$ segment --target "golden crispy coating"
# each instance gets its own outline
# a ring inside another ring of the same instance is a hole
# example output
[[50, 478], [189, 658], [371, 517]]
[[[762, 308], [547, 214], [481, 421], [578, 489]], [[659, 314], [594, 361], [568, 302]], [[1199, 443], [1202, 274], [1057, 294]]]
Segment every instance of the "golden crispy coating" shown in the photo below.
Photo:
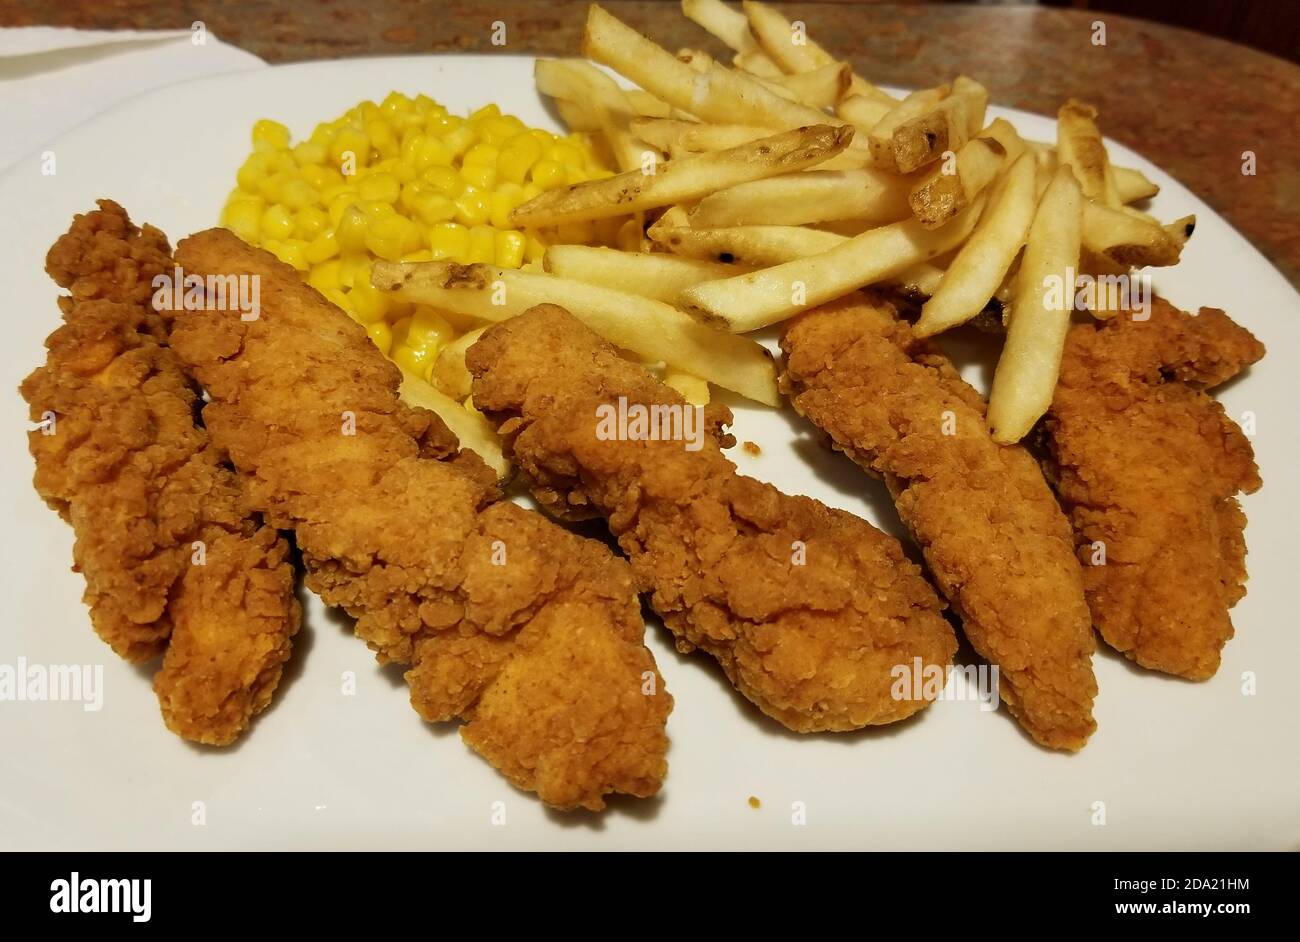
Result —
[[1234, 634], [1228, 610], [1245, 592], [1244, 516], [1234, 495], [1254, 492], [1261, 484], [1250, 444], [1240, 429], [1202, 389], [1223, 382], [1263, 356], [1264, 346], [1219, 310], [1204, 309], [1194, 317], [1157, 298], [1147, 321], [1121, 315], [1104, 323], [1076, 325], [1068, 335], [1060, 380], [1045, 427], [1051, 459], [1045, 464], [1074, 526], [1093, 620], [1107, 642], [1144, 667], [1199, 680], [1215, 674], [1224, 644]]
[[243, 510], [236, 481], [195, 421], [198, 393], [164, 343], [167, 327], [150, 305], [152, 278], [173, 268], [166, 238], [154, 228], [135, 229], [119, 205], [101, 200], [100, 210], [79, 216], [49, 252], [47, 270], [71, 295], [59, 299], [65, 323], [47, 339], [48, 361], [21, 384], [34, 421], [52, 423], [29, 434], [37, 491], [75, 527], [74, 560], [86, 579], [86, 599], [96, 631], [120, 656], [140, 663], [168, 650], [154, 683], [167, 726], [186, 739], [214, 745], [230, 744], [270, 701], [300, 619], [286, 545], [272, 530], [258, 527]]
[[956, 647], [953, 632], [940, 613], [940, 602], [895, 541], [856, 517], [737, 474], [718, 444], [731, 413], [715, 406], [705, 412], [699, 450], [688, 450], [682, 440], [613, 440], [598, 434], [598, 409], [618, 402], [683, 406], [682, 397], [637, 365], [620, 358], [615, 349], [559, 307], [543, 306], [489, 329], [467, 354], [476, 405], [499, 424], [509, 450], [543, 504], [564, 517], [603, 515], [631, 560], [639, 584], [686, 652], [698, 646], [718, 660], [736, 688], [768, 714], [795, 731], [844, 730], [900, 720], [927, 705], [920, 690], [911, 699], [893, 696], [893, 668], [949, 663]]
[[296, 532], [311, 589], [357, 618], [356, 630], [384, 662], [405, 663], [413, 707], [429, 722], [463, 718], [462, 737], [512, 781], [555, 807], [600, 809], [607, 792], [652, 796], [666, 773], [666, 718], [673, 703], [643, 642], [644, 625], [627, 567], [598, 542], [585, 540], [509, 502], [500, 502], [494, 476], [474, 454], [458, 451], [455, 438], [431, 412], [405, 407], [396, 395], [401, 374], [373, 345], [361, 327], [303, 283], [294, 270], [220, 229], [183, 240], [176, 255], [188, 272], [259, 277], [261, 316], [247, 323], [229, 311], [186, 311], [178, 316], [172, 344], [212, 397], [203, 414], [208, 430], [240, 471], [250, 502], [277, 525]]
[[902, 520], [919, 544], [934, 578], [962, 620], [967, 637], [977, 652], [1000, 667], [1000, 694], [1012, 714], [1038, 743], [1054, 748], [1079, 750], [1095, 728], [1091, 708], [1097, 689], [1091, 666], [1094, 643], [1069, 526], [1033, 458], [1022, 448], [995, 445], [986, 431], [983, 401], [937, 349], [915, 338], [909, 327], [881, 300], [857, 295], [807, 313], [789, 325], [781, 341], [786, 360], [780, 382], [796, 409], [829, 437], [831, 445], [886, 482]]

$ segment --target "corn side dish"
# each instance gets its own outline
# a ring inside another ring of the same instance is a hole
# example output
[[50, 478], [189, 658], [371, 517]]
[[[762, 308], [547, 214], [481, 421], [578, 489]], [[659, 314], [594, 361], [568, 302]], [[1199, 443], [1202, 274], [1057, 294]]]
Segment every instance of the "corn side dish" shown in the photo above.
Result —
[[219, 222], [248, 243], [266, 249], [302, 273], [309, 283], [365, 327], [377, 346], [407, 372], [428, 381], [439, 350], [473, 324], [453, 321], [433, 308], [395, 302], [370, 286], [371, 267], [376, 260], [482, 262], [512, 269], [539, 264], [547, 244], [565, 243], [614, 245], [622, 219], [520, 231], [508, 223], [513, 208], [549, 189], [613, 175], [586, 135], [559, 135], [530, 127], [491, 104], [465, 117], [455, 116], [424, 94], [411, 98], [394, 90], [380, 103], [365, 100], [334, 120], [319, 124], [307, 139], [294, 144], [285, 125], [263, 118], [252, 129], [252, 152], [236, 173], [237, 185], [226, 202]]

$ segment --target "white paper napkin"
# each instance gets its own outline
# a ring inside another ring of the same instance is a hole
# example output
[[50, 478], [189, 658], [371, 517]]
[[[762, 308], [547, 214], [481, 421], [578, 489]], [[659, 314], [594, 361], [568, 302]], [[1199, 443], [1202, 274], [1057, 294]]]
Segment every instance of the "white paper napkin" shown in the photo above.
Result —
[[266, 63], [254, 55], [224, 43], [208, 31], [94, 31], [46, 27], [0, 28], [0, 104], [3, 108], [3, 134], [0, 138], [0, 172], [29, 154], [38, 155], [43, 145], [67, 130], [119, 103], [147, 91], [197, 77], [266, 67]]

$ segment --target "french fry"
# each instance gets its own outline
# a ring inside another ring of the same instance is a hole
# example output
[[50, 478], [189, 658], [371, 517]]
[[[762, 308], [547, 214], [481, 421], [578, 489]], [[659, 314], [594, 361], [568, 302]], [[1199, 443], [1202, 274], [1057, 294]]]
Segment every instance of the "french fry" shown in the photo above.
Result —
[[881, 223], [897, 221], [909, 214], [907, 179], [873, 169], [838, 171], [815, 171], [787, 174], [742, 184], [705, 196], [690, 215], [691, 226], [718, 227], [749, 225], [800, 225], [842, 219], [861, 219]]
[[1096, 122], [1097, 112], [1095, 108], [1071, 98], [1058, 111], [1058, 133], [1056, 154], [1058, 162], [1071, 167], [1085, 197], [1103, 202], [1107, 206], [1117, 208], [1121, 205], [1109, 167], [1108, 155]]
[[867, 141], [877, 166], [906, 174], [938, 159], [947, 151], [957, 152], [982, 126], [988, 98], [987, 90], [981, 84], [960, 75], [953, 83], [912, 93], [873, 126]]
[[699, 73], [664, 49], [625, 24], [596, 4], [591, 4], [581, 48], [587, 57], [608, 66], [663, 101], [702, 120], [723, 123], [748, 123], [783, 130], [824, 123], [829, 120], [825, 114], [813, 108], [783, 98], [744, 74], [714, 63], [707, 72]]
[[562, 99], [554, 98], [553, 103], [566, 127], [572, 132], [589, 133], [600, 133], [600, 127], [596, 118], [587, 107], [578, 103]]
[[694, 22], [738, 54], [760, 53], [760, 47], [750, 30], [748, 21], [744, 14], [728, 6], [720, 0], [682, 0], [681, 9], [684, 16]]
[[1117, 197], [1122, 204], [1129, 204], [1152, 198], [1158, 194], [1160, 187], [1145, 176], [1140, 170], [1112, 165], [1111, 167]]
[[465, 364], [465, 351], [473, 344], [486, 328], [478, 327], [460, 335], [442, 348], [434, 362], [430, 377], [431, 384], [441, 392], [455, 400], [462, 401], [471, 395], [471, 377]]
[[631, 121], [630, 130], [634, 135], [676, 158], [686, 154], [730, 149], [771, 135], [771, 129], [755, 125], [709, 124], [669, 119], [650, 119], [642, 118]]
[[1083, 208], [1083, 245], [1090, 252], [1121, 268], [1153, 266], [1158, 267], [1178, 264], [1183, 246], [1194, 228], [1195, 216], [1187, 216], [1166, 226], [1134, 213], [1108, 207], [1090, 199]]
[[707, 405], [710, 400], [710, 392], [708, 383], [698, 377], [669, 368], [665, 371], [663, 382], [680, 393], [687, 401], [694, 405]]
[[927, 228], [936, 228], [946, 222], [967, 206], [998, 174], [1003, 166], [1007, 151], [993, 137], [977, 137], [966, 143], [950, 160], [946, 158], [913, 187], [908, 197], [908, 204], [913, 215]]
[[758, 268], [764, 268], [822, 253], [847, 241], [847, 237], [815, 229], [791, 226], [741, 226], [711, 229], [690, 227], [672, 227], [655, 225], [647, 233], [651, 240], [674, 254], [693, 259]]
[[936, 290], [923, 307], [914, 331], [918, 336], [927, 337], [970, 320], [980, 313], [995, 294], [1025, 240], [1035, 212], [1036, 200], [1035, 184], [1036, 160], [1031, 153], [1023, 153], [990, 196], [988, 208], [970, 237], [961, 247]]
[[831, 63], [819, 69], [787, 76], [768, 77], [756, 75], [754, 79], [782, 96], [818, 109], [834, 106], [848, 90], [853, 73], [847, 64]]
[[[804, 73], [823, 67], [836, 61], [827, 51], [773, 8], [762, 3], [745, 0], [742, 5], [751, 32], [764, 52], [787, 73]], [[894, 99], [886, 93], [854, 73], [851, 82], [852, 93], [889, 102]]]
[[559, 304], [615, 345], [653, 361], [663, 363], [764, 404], [778, 405], [774, 363], [764, 348], [750, 340], [710, 329], [668, 304], [564, 278], [480, 264], [464, 265], [450, 262], [404, 263], [376, 262], [372, 272], [373, 286], [392, 292], [396, 298], [491, 321], [507, 320], [540, 303]]
[[999, 443], [1010, 444], [1021, 440], [1050, 406], [1059, 373], [1065, 339], [1070, 323], [1081, 244], [1083, 196], [1078, 181], [1067, 166], [1062, 165], [1055, 173], [1034, 213], [1015, 286], [1006, 340], [994, 376], [987, 415], [991, 436]]
[[545, 271], [560, 277], [610, 288], [671, 304], [683, 290], [701, 282], [727, 277], [738, 272], [738, 266], [704, 261], [661, 253], [630, 253], [608, 248], [577, 245], [555, 245], [547, 248], [544, 258]]
[[884, 283], [889, 284], [907, 293], [928, 298], [934, 295], [946, 274], [945, 270], [927, 261], [910, 267], [887, 279]]
[[877, 166], [894, 171], [899, 171], [898, 157], [894, 149], [894, 134], [900, 128], [923, 118], [950, 95], [951, 89], [950, 85], [942, 85], [935, 88], [914, 91], [893, 107], [871, 127], [868, 139], [868, 145]]
[[642, 89], [624, 89], [624, 93], [636, 114], [643, 117], [658, 118], [668, 118], [673, 110], [667, 103], [661, 101]]
[[780, 77], [786, 74], [765, 54], [761, 50], [752, 52], [737, 52], [733, 58], [733, 66], [749, 74], [759, 77], [770, 78]]
[[849, 94], [841, 99], [836, 106], [836, 112], [839, 117], [851, 123], [869, 137], [871, 131], [892, 109], [890, 103], [858, 94]]
[[819, 125], [780, 133], [735, 148], [672, 160], [651, 168], [651, 173], [636, 169], [607, 178], [587, 181], [544, 193], [512, 210], [510, 220], [521, 229], [612, 217], [695, 199], [735, 184], [813, 166], [844, 150], [853, 136], [853, 128]]
[[774, 324], [802, 310], [813, 307], [898, 274], [919, 263], [929, 261], [957, 246], [968, 237], [983, 208], [984, 195], [944, 227], [936, 230], [927, 230], [912, 218], [865, 232], [822, 253], [732, 278], [701, 284], [683, 291], [679, 302], [688, 312], [704, 321], [739, 333]]
[[403, 370], [399, 394], [402, 400], [410, 406], [427, 409], [436, 414], [456, 436], [461, 447], [477, 454], [502, 480], [509, 473], [510, 464], [504, 457], [499, 437], [484, 417], [476, 411], [472, 411], [415, 375]]

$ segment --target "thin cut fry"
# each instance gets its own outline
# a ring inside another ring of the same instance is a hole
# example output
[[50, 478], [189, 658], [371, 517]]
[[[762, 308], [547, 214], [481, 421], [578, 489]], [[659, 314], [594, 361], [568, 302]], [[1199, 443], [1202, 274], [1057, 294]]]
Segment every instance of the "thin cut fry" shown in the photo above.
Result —
[[965, 322], [979, 314], [995, 294], [1026, 238], [1036, 207], [1035, 189], [1036, 161], [1033, 155], [1026, 153], [1016, 162], [991, 196], [988, 209], [970, 237], [958, 252], [934, 294], [922, 308], [921, 316], [914, 329], [918, 336], [927, 337]]
[[629, 253], [607, 248], [576, 245], [554, 245], [546, 250], [544, 261], [545, 271], [557, 276], [627, 292], [667, 303], [674, 303], [681, 290], [706, 281], [727, 277], [745, 270], [737, 266], [699, 260], [661, 253]]
[[773, 324], [799, 311], [830, 301], [863, 287], [884, 280], [922, 262], [929, 261], [958, 245], [968, 237], [983, 209], [984, 195], [946, 226], [936, 230], [927, 230], [912, 218], [863, 233], [823, 253], [748, 274], [698, 285], [683, 292], [680, 303], [686, 310], [706, 322], [725, 326], [729, 330], [744, 332]]
[[447, 396], [423, 380], [403, 370], [403, 378], [399, 391], [402, 400], [409, 405], [427, 409], [437, 415], [456, 436], [461, 447], [476, 453], [501, 478], [507, 477], [511, 466], [503, 455], [500, 440], [491, 426], [482, 415], [466, 408], [459, 402]]
[[813, 171], [783, 175], [739, 185], [705, 196], [691, 214], [691, 226], [720, 227], [740, 225], [799, 225], [844, 219], [862, 219], [877, 223], [893, 222], [905, 217], [909, 212], [907, 178], [872, 169], [839, 171]]
[[995, 441], [1006, 444], [1015, 443], [1025, 436], [1050, 405], [1058, 376], [1064, 343], [1070, 323], [1081, 244], [1083, 195], [1072, 171], [1064, 165], [1057, 170], [1036, 210], [1016, 281], [1005, 345], [995, 372], [987, 414], [990, 431]]
[[728, 150], [672, 160], [651, 168], [651, 172], [633, 170], [607, 178], [587, 181], [543, 193], [511, 211], [511, 223], [518, 227], [536, 227], [611, 217], [694, 199], [735, 184], [813, 166], [845, 149], [853, 135], [853, 128], [819, 125], [781, 133]]
[[741, 226], [718, 228], [673, 227], [655, 225], [647, 233], [651, 240], [675, 254], [689, 258], [759, 268], [764, 268], [819, 254], [846, 242], [848, 237], [815, 229], [792, 226]]
[[1085, 197], [1098, 200], [1111, 207], [1118, 208], [1121, 204], [1117, 195], [1106, 149], [1096, 122], [1097, 112], [1095, 108], [1071, 98], [1058, 111], [1058, 125], [1057, 156], [1058, 162], [1071, 167]]

